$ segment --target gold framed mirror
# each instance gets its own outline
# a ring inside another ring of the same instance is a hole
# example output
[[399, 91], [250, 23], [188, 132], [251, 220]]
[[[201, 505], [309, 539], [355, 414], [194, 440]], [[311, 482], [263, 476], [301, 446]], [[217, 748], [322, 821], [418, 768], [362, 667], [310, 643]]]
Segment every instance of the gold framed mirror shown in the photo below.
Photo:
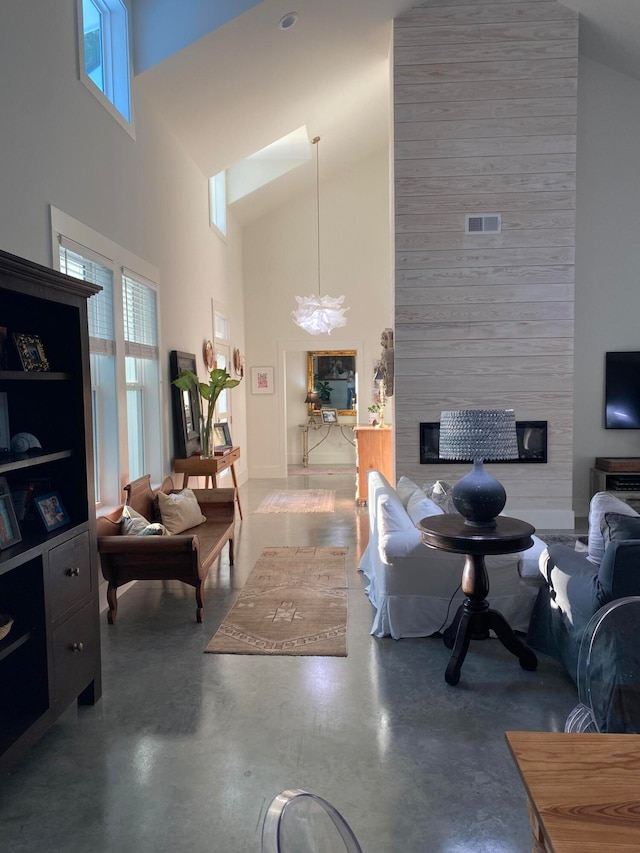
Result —
[[[357, 412], [356, 407], [356, 379], [357, 375], [356, 350], [323, 350], [321, 351], [308, 351], [308, 372], [307, 387], [308, 393], [316, 393], [320, 396], [316, 407], [329, 407], [337, 410], [338, 415], [356, 416]], [[308, 403], [308, 414], [312, 415], [314, 408], [314, 403]]]

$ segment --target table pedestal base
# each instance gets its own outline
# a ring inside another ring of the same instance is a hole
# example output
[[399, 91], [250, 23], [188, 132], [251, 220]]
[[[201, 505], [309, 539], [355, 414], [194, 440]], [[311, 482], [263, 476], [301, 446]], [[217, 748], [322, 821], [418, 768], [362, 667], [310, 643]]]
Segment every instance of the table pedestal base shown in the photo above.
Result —
[[489, 631], [493, 630], [500, 641], [519, 661], [522, 668], [528, 671], [534, 671], [537, 667], [537, 656], [515, 634], [504, 617], [498, 611], [490, 609], [486, 596], [488, 587], [484, 556], [467, 554], [462, 587], [467, 597], [458, 610], [453, 622], [443, 633], [444, 644], [453, 652], [445, 673], [445, 681], [451, 685], [456, 685], [459, 681], [461, 669], [468, 650], [471, 639], [483, 639], [489, 637]]

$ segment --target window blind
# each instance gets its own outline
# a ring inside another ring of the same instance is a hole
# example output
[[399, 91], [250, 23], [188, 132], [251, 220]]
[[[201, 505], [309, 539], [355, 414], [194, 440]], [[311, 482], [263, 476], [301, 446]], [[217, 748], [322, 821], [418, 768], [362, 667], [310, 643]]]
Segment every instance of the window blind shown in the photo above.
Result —
[[113, 270], [104, 264], [109, 260], [65, 238], [60, 237], [59, 244], [60, 272], [100, 286], [102, 290], [88, 299], [88, 321], [91, 352], [113, 355], [115, 350], [114, 343], [113, 299]]
[[125, 352], [127, 356], [158, 360], [157, 329], [157, 303], [155, 290], [143, 283], [126, 270], [123, 270], [123, 301]]

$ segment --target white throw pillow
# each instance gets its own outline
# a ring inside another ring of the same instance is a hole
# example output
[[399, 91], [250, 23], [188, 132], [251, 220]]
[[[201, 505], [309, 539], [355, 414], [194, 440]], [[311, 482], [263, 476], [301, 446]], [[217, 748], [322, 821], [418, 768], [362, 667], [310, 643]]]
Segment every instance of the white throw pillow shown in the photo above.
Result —
[[407, 512], [412, 521], [415, 525], [424, 518], [440, 514], [443, 514], [443, 510], [433, 501], [429, 498], [425, 497], [421, 497], [422, 490], [418, 490], [409, 500], [407, 507]]
[[377, 501], [376, 512], [378, 520], [380, 535], [411, 529], [414, 527], [406, 511], [395, 494], [391, 493], [381, 493]]
[[636, 517], [640, 515], [628, 505], [609, 492], [598, 492], [591, 498], [588, 525], [588, 554], [586, 559], [599, 568], [604, 555], [605, 543], [601, 528], [601, 524], [605, 513], [610, 512]]
[[206, 518], [202, 513], [193, 491], [187, 488], [176, 494], [166, 494], [162, 492], [158, 492], [158, 503], [163, 524], [171, 534], [176, 534], [205, 522]]
[[458, 513], [453, 503], [452, 495], [453, 487], [445, 481], [439, 480], [432, 484], [425, 484], [423, 487], [426, 496], [439, 506], [444, 513], [451, 514]]
[[403, 506], [406, 508], [411, 497], [420, 487], [406, 476], [401, 476], [397, 483], [396, 492]]
[[156, 523], [151, 523], [142, 515], [128, 506], [124, 506], [121, 518], [122, 534], [143, 536], [152, 535], [164, 535], [168, 533], [163, 524]]

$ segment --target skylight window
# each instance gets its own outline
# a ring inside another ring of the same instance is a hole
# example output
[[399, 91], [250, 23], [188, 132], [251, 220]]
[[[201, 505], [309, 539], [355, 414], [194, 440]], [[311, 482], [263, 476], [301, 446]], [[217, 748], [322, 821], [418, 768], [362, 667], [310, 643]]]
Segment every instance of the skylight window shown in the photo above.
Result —
[[130, 95], [130, 65], [127, 9], [122, 0], [78, 0], [80, 43], [80, 76], [85, 84], [122, 125], [128, 129], [132, 121]]

